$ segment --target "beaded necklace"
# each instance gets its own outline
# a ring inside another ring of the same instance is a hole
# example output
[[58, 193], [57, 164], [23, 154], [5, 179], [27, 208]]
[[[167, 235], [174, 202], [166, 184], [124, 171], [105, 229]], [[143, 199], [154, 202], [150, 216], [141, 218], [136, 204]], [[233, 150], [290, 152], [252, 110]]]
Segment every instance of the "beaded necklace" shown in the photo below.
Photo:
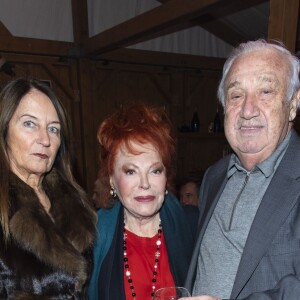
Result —
[[[153, 297], [156, 289], [156, 286], [158, 266], [160, 254], [161, 239], [162, 229], [161, 223], [160, 221], [158, 232], [156, 244], [156, 249], [154, 255], [155, 257], [154, 262], [153, 275], [151, 287], [151, 297]], [[125, 227], [125, 222], [124, 225], [123, 244], [123, 248], [124, 252], [123, 253], [124, 271], [128, 281], [133, 299], [136, 300], [136, 294], [134, 286], [129, 267], [129, 263], [127, 255], [127, 247], [126, 243], [127, 235]]]

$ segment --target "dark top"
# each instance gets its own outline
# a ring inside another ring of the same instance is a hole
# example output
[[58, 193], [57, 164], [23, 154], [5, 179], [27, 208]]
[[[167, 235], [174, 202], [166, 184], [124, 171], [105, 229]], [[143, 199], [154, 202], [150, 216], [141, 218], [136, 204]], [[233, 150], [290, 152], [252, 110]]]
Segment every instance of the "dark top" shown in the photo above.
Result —
[[189, 226], [193, 237], [195, 240], [198, 227], [198, 223], [199, 215], [200, 211], [199, 211], [198, 207], [197, 207], [193, 205], [185, 205], [184, 204], [183, 209], [185, 213], [189, 224]]

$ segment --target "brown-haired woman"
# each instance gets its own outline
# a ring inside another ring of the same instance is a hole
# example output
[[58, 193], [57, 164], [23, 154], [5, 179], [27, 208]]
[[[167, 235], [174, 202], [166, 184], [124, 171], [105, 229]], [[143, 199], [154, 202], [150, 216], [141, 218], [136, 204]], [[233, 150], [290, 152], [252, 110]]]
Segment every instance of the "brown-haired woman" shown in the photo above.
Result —
[[95, 232], [96, 214], [87, 203], [85, 194], [73, 178], [71, 170], [69, 147], [69, 127], [63, 107], [51, 89], [37, 80], [18, 79], [7, 84], [0, 95], [0, 218], [1, 222], [0, 231], [0, 299], [82, 299], [84, 295], [84, 286], [88, 276], [89, 265], [85, 255], [91, 249]]
[[98, 132], [98, 138], [100, 145], [100, 155], [101, 161], [100, 174], [102, 193], [107, 202], [113, 197], [116, 201], [111, 209], [100, 209], [98, 213], [99, 220], [97, 226], [99, 234], [94, 251], [94, 270], [89, 286], [89, 298], [95, 300], [99, 299], [104, 300], [116, 299], [121, 300], [151, 300], [154, 291], [159, 288], [165, 286], [183, 285], [192, 251], [192, 238], [183, 212], [177, 199], [167, 191], [172, 191], [172, 180], [174, 176], [175, 141], [171, 133], [171, 125], [163, 110], [146, 106], [142, 104], [137, 104], [122, 108], [107, 118], [101, 125]]

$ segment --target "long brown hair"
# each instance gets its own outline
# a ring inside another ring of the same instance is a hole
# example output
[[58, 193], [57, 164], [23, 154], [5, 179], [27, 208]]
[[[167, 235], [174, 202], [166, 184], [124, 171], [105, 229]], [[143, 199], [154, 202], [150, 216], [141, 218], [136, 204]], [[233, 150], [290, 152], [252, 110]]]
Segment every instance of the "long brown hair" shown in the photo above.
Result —
[[9, 200], [9, 181], [10, 165], [7, 150], [7, 143], [6, 141], [9, 123], [21, 100], [21, 99], [33, 89], [37, 90], [48, 96], [56, 111], [61, 125], [61, 144], [54, 163], [53, 168], [57, 169], [60, 174], [79, 194], [84, 204], [86, 201], [86, 196], [84, 192], [74, 179], [71, 169], [70, 148], [70, 130], [69, 121], [62, 105], [50, 87], [39, 80], [20, 78], [8, 83], [3, 89], [0, 94], [0, 176], [0, 220], [5, 241], [7, 241], [9, 237], [9, 209], [10, 205]]

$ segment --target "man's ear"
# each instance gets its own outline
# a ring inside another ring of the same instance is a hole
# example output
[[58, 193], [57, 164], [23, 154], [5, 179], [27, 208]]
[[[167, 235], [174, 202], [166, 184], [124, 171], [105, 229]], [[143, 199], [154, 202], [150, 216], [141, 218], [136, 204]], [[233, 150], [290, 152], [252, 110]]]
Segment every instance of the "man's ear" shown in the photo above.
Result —
[[295, 91], [293, 98], [290, 103], [290, 107], [289, 120], [291, 122], [294, 120], [297, 114], [298, 106], [300, 95], [300, 91], [299, 89], [296, 93]]

